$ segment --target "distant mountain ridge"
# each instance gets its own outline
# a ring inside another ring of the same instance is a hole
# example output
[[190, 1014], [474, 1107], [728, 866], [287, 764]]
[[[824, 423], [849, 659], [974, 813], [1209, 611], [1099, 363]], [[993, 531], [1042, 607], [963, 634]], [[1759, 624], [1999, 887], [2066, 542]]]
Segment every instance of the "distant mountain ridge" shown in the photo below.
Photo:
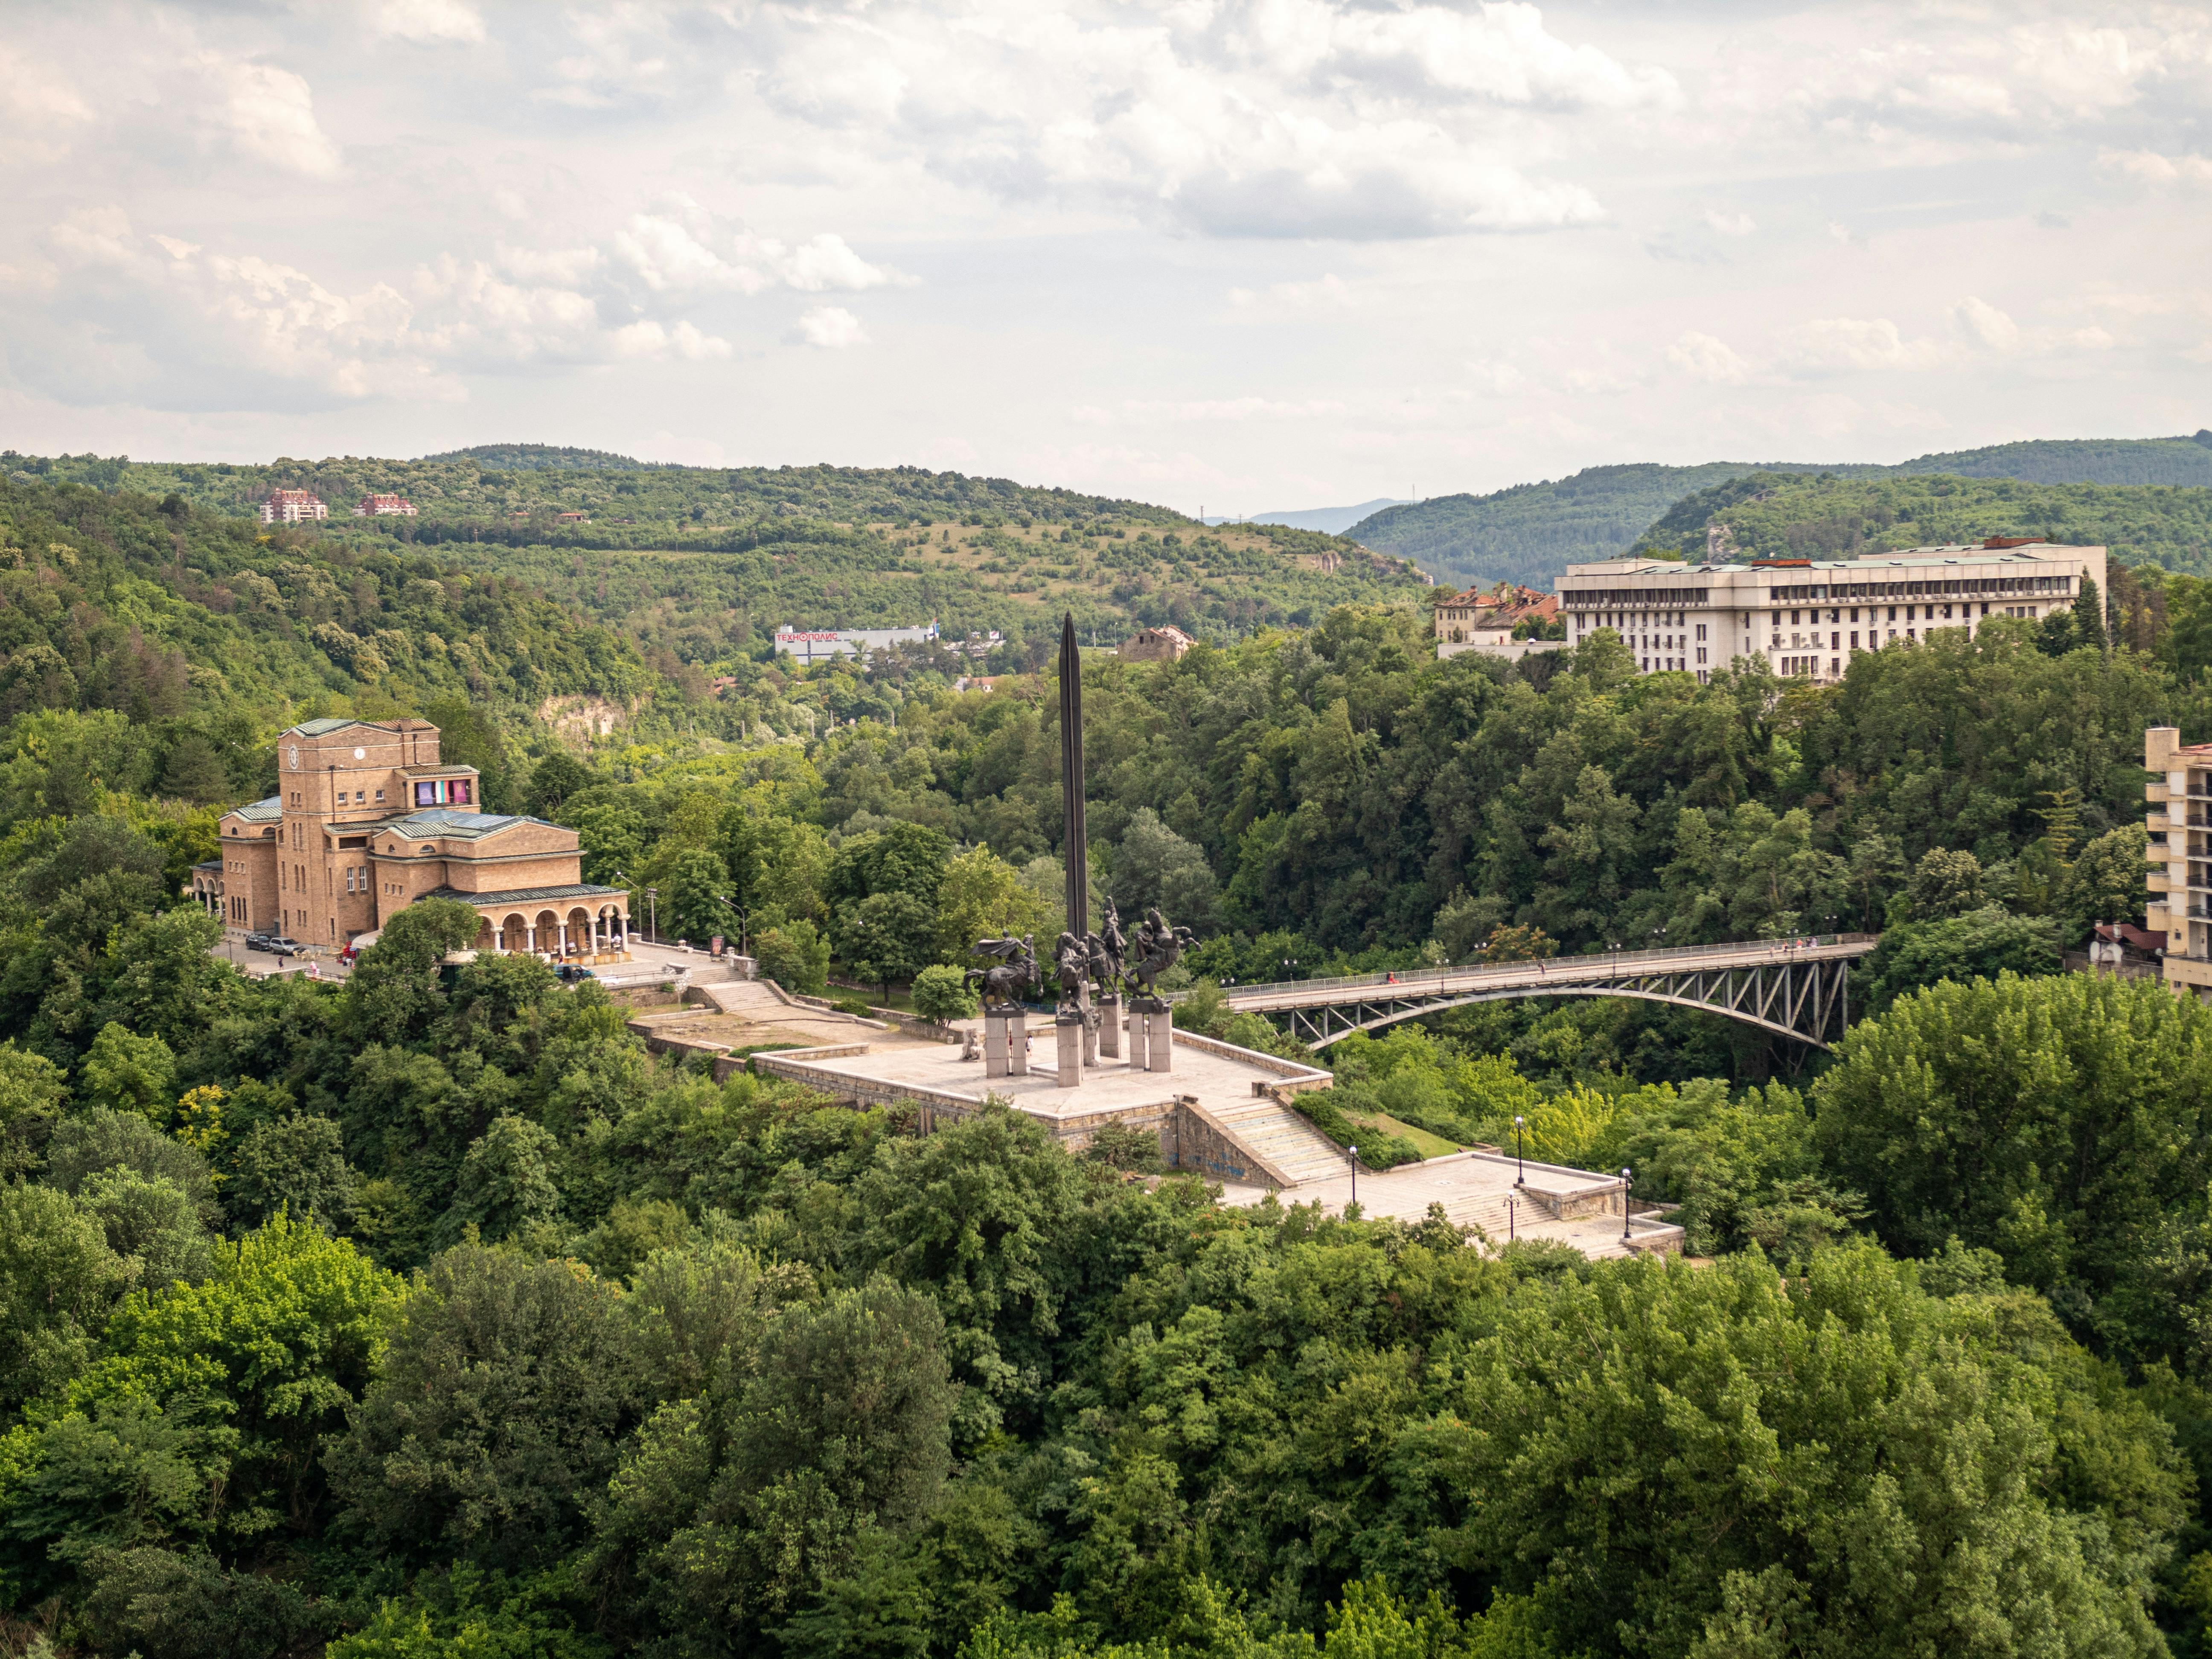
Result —
[[1376, 550], [1415, 560], [1446, 582], [1486, 585], [1500, 579], [1548, 586], [1568, 563], [1625, 556], [1678, 501], [1755, 474], [1863, 478], [1943, 475], [2042, 483], [2212, 488], [2212, 430], [2192, 436], [2136, 440], [2027, 441], [1964, 451], [1929, 454], [1895, 465], [1717, 462], [1692, 466], [1632, 464], [1591, 467], [1562, 479], [1519, 485], [1482, 495], [1462, 494], [1387, 508], [1352, 526], [1346, 534]]
[[474, 460], [489, 468], [517, 471], [647, 471], [670, 464], [646, 462], [614, 453], [572, 447], [526, 443], [477, 445], [420, 457], [425, 462]]
[[1272, 524], [1332, 534], [1342, 534], [1354, 526], [1389, 507], [1405, 504], [1403, 498], [1377, 498], [1353, 506], [1264, 512], [1244, 516], [1241, 521], [1255, 524]]

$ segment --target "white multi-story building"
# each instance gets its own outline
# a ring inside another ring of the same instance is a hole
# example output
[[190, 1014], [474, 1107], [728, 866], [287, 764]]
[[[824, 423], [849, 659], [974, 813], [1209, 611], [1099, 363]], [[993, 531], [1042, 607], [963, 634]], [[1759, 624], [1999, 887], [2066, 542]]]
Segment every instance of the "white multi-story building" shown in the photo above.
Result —
[[784, 625], [774, 635], [775, 651], [805, 665], [836, 657], [861, 657], [870, 651], [887, 649], [900, 643], [916, 643], [936, 640], [939, 630], [934, 620], [924, 627], [912, 627], [806, 631]]
[[307, 490], [273, 489], [259, 506], [260, 520], [264, 524], [321, 521], [327, 518], [327, 507], [320, 499]]
[[1693, 672], [1701, 682], [1739, 658], [1764, 658], [1774, 672], [1824, 681], [1839, 679], [1855, 653], [1923, 640], [1939, 629], [1973, 629], [1992, 615], [2038, 618], [2071, 606], [2085, 577], [2106, 592], [2106, 549], [1993, 537], [1984, 544], [1870, 553], [1850, 560], [1785, 559], [1694, 562], [1642, 559], [1571, 565], [1558, 586], [1571, 644], [1583, 644], [1601, 627], [1617, 631], [1643, 672]]

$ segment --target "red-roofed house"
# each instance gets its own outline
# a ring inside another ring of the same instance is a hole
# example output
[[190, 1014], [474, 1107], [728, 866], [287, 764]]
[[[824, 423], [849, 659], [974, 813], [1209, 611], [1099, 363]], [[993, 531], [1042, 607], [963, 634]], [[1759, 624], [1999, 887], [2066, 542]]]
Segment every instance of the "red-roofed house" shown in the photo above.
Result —
[[355, 516], [417, 515], [417, 509], [405, 498], [395, 494], [380, 494], [372, 493], [362, 496], [353, 510]]
[[1471, 650], [1515, 659], [1531, 653], [1562, 649], [1563, 640], [1515, 639], [1516, 628], [1524, 621], [1549, 624], [1558, 617], [1558, 596], [1502, 581], [1486, 594], [1477, 588], [1439, 599], [1433, 620], [1440, 659]]

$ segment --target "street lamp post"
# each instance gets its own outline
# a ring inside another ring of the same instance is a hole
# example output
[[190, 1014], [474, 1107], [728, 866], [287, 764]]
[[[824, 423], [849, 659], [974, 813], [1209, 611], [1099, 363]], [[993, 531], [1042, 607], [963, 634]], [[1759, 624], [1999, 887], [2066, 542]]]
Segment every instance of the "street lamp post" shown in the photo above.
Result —
[[1357, 1147], [1355, 1144], [1347, 1146], [1350, 1160], [1350, 1171], [1352, 1186], [1350, 1205], [1357, 1206], [1357, 1172], [1358, 1165]]
[[739, 923], [739, 956], [748, 955], [746, 932], [750, 911], [748, 908], [740, 908], [726, 896], [717, 896], [719, 901], [737, 916]]
[[653, 943], [659, 944], [657, 927], [657, 887], [649, 886], [644, 890], [648, 899], [649, 915], [649, 925]]
[[1622, 1238], [1625, 1245], [1630, 1238], [1629, 1218], [1630, 1194], [1632, 1187], [1632, 1170], [1625, 1165], [1620, 1171], [1623, 1186], [1624, 1223]]
[[1516, 1187], [1525, 1185], [1525, 1158], [1523, 1137], [1526, 1116], [1516, 1115], [1513, 1120], [1516, 1131]]

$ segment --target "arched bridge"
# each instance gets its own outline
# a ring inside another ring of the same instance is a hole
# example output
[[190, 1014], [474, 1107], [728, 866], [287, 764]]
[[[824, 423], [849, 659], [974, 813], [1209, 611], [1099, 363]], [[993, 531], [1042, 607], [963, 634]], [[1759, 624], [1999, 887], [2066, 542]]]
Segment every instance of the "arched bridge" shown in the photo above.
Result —
[[1224, 988], [1224, 999], [1231, 1010], [1274, 1016], [1310, 1047], [1323, 1048], [1357, 1030], [1372, 1031], [1409, 1018], [1476, 1002], [1535, 997], [1612, 996], [1638, 998], [1718, 1013], [1812, 1046], [1826, 1048], [1844, 1032], [1848, 1020], [1846, 976], [1850, 964], [1875, 949], [1875, 934], [1841, 934], [1804, 939], [1632, 951]]

